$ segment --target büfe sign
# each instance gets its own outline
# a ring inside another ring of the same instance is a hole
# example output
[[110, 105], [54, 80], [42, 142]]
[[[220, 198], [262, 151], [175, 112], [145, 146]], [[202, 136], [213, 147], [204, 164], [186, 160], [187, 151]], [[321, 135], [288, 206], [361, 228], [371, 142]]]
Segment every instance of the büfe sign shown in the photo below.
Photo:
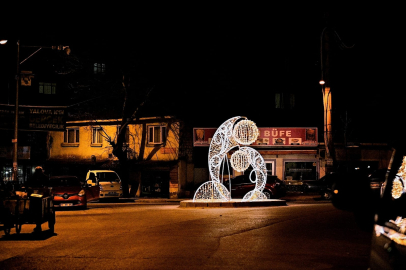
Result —
[[[318, 146], [317, 129], [318, 128], [312, 127], [288, 128], [284, 127], [285, 128], [266, 127], [268, 128], [258, 128], [259, 132], [259, 135], [257, 139], [251, 146], [266, 147], [273, 146], [271, 147], [280, 146]], [[215, 128], [193, 128], [194, 146], [210, 146], [211, 140], [215, 133], [217, 129]]]

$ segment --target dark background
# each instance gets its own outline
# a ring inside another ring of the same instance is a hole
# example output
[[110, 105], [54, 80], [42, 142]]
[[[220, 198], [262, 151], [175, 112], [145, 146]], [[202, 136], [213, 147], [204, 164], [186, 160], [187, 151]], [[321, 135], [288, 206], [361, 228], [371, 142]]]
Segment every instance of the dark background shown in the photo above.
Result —
[[[123, 60], [123, 66], [135, 63], [140, 72], [150, 79], [155, 88], [150, 97], [151, 107], [163, 109], [163, 114], [175, 114], [191, 120], [192, 125], [216, 127], [229, 118], [238, 115], [245, 115], [259, 126], [318, 126], [322, 129], [323, 109], [320, 81], [320, 38], [323, 28], [328, 25], [338, 33], [331, 46], [332, 54], [330, 67], [335, 126], [342, 125], [343, 117], [349, 117], [351, 124], [357, 127], [359, 140], [372, 136], [381, 140], [390, 140], [400, 127], [404, 95], [401, 79], [403, 75], [404, 43], [400, 7], [395, 5], [359, 5], [342, 3], [335, 5], [297, 4], [293, 3], [261, 5], [257, 4], [208, 5], [203, 4], [142, 6], [116, 3], [86, 7], [67, 4], [55, 6], [26, 6], [11, 10], [2, 20], [0, 38], [20, 39], [22, 43], [40, 45], [63, 44], [70, 45], [73, 55], [90, 51], [94, 54]], [[277, 114], [272, 111], [274, 92], [294, 92], [297, 96], [299, 109], [308, 111], [305, 117]], [[2, 75], [12, 70], [14, 54], [4, 49], [0, 54], [2, 60]]]

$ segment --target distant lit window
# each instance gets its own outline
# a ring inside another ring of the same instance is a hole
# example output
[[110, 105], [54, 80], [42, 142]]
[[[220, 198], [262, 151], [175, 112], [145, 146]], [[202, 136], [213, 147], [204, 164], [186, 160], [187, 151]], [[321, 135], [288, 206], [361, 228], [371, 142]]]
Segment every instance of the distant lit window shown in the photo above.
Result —
[[284, 108], [283, 103], [283, 94], [281, 93], [276, 93], [275, 96], [275, 107], [276, 109], [280, 109]]
[[92, 144], [101, 144], [102, 142], [103, 137], [102, 136], [102, 132], [103, 132], [102, 128], [93, 128], [92, 131]]
[[292, 109], [295, 107], [296, 103], [295, 94], [291, 93], [275, 93], [275, 108], [278, 109], [286, 109], [284, 108]]
[[100, 74], [105, 73], [105, 64], [103, 63], [94, 63], [94, 74]]
[[148, 126], [148, 143], [151, 144], [163, 144], [165, 143], [167, 134], [166, 133], [166, 126]]
[[42, 94], [56, 94], [56, 83], [50, 83], [40, 82], [39, 85], [39, 93]]
[[290, 107], [292, 110], [295, 106], [295, 95], [293, 94], [288, 95], [290, 96], [290, 100], [289, 98], [290, 103]]
[[74, 128], [70, 129], [66, 129], [64, 133], [64, 143], [70, 143], [74, 144], [75, 143], [79, 143], [79, 129], [77, 128]]

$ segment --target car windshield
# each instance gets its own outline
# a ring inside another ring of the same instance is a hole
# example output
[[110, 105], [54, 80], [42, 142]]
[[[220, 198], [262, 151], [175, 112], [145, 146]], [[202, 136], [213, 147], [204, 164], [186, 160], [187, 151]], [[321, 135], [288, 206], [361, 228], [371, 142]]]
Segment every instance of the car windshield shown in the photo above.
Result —
[[102, 182], [118, 182], [120, 181], [116, 173], [114, 172], [101, 172], [97, 173], [99, 181]]
[[70, 186], [80, 186], [81, 184], [78, 178], [51, 178], [49, 182], [49, 186], [52, 187]]

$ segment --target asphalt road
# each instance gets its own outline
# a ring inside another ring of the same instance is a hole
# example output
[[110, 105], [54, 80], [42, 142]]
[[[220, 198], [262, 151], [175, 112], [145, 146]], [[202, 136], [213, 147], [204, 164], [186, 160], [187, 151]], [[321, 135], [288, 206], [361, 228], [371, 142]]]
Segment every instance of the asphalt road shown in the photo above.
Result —
[[0, 269], [285, 269], [367, 269], [368, 265], [371, 233], [357, 228], [353, 214], [335, 209], [329, 202], [291, 202], [286, 206], [243, 208], [181, 208], [178, 204], [152, 205], [131, 203], [111, 204], [90, 204], [88, 210], [57, 211], [56, 216], [55, 233], [51, 234], [46, 223], [42, 224], [43, 232], [39, 237], [34, 237], [31, 233], [35, 225], [24, 224], [19, 235], [15, 234], [15, 229], [8, 238], [0, 231]]

